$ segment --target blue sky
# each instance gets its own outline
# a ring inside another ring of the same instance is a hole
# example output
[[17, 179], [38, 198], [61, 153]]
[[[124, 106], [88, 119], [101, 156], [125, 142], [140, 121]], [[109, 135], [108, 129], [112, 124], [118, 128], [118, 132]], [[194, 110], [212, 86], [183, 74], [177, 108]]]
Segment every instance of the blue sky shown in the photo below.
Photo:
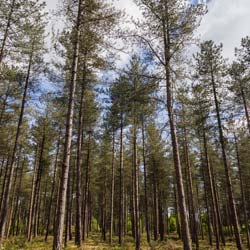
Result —
[[[212, 39], [217, 43], [224, 43], [224, 56], [232, 60], [234, 56], [234, 48], [240, 45], [241, 38], [247, 35], [250, 35], [250, 17], [249, 13], [250, 7], [250, 0], [211, 0], [207, 2], [209, 11], [207, 15], [203, 18], [201, 25], [196, 35], [202, 40], [208, 40]], [[108, 0], [109, 3], [113, 2], [116, 7], [124, 10], [129, 15], [136, 17], [140, 16], [140, 12], [132, 0]], [[58, 3], [58, 0], [46, 0], [47, 4], [47, 9], [51, 10], [55, 9]], [[201, 1], [199, 0], [193, 0], [196, 1]]]

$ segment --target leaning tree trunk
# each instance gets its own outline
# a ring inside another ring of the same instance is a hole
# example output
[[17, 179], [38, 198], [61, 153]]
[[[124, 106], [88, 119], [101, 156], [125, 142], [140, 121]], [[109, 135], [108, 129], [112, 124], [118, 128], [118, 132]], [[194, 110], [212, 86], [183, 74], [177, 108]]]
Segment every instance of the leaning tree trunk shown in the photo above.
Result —
[[25, 81], [24, 91], [23, 93], [21, 107], [18, 123], [15, 138], [14, 145], [10, 162], [10, 167], [9, 174], [7, 182], [7, 184], [2, 203], [2, 207], [0, 217], [0, 244], [1, 244], [4, 237], [5, 228], [7, 219], [7, 214], [9, 206], [9, 202], [11, 187], [12, 185], [15, 166], [15, 164], [17, 156], [17, 150], [19, 145], [19, 141], [21, 133], [21, 128], [22, 126], [25, 107], [30, 78], [31, 68], [33, 61], [34, 45], [34, 41], [32, 41], [32, 45], [31, 52], [29, 59], [28, 69]]
[[82, 7], [82, 0], [79, 0], [78, 5], [78, 11], [75, 29], [74, 51], [73, 55], [72, 66], [71, 78], [69, 99], [68, 106], [68, 110], [66, 122], [65, 141], [64, 148], [64, 152], [62, 166], [61, 180], [60, 183], [59, 200], [57, 212], [57, 221], [55, 231], [54, 233], [53, 250], [63, 250], [63, 233], [65, 213], [67, 188], [68, 184], [69, 168], [71, 148], [72, 130], [73, 126], [74, 106], [74, 101], [76, 85], [78, 65], [79, 53], [80, 28], [81, 23]]
[[238, 218], [236, 208], [235, 201], [233, 195], [233, 188], [230, 173], [230, 168], [228, 165], [227, 157], [226, 153], [224, 137], [222, 127], [220, 112], [220, 109], [217, 94], [216, 85], [213, 72], [212, 65], [211, 67], [211, 80], [213, 91], [214, 99], [216, 110], [217, 119], [219, 132], [219, 137], [221, 146], [223, 162], [224, 167], [226, 176], [226, 180], [228, 196], [230, 209], [231, 211], [233, 227], [234, 227], [234, 232], [236, 240], [237, 250], [242, 250], [242, 243], [239, 228]]

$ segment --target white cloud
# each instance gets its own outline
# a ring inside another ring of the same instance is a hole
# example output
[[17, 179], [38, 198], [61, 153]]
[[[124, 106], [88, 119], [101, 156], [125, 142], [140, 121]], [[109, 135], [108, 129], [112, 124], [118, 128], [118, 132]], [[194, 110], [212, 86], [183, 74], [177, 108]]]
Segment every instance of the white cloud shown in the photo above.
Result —
[[217, 43], [223, 43], [224, 47], [224, 56], [232, 60], [234, 57], [234, 48], [240, 46], [241, 38], [250, 35], [250, 16], [249, 12], [250, 8], [250, 0], [213, 0], [208, 3], [208, 8], [209, 12], [203, 19], [199, 31], [202, 40], [213, 40]]
[[[245, 35], [250, 35], [250, 0], [210, 0], [208, 4], [208, 8], [209, 12], [204, 16], [200, 27], [198, 31], [199, 35], [202, 40], [213, 40], [217, 43], [223, 43], [224, 47], [224, 56], [232, 60], [234, 57], [234, 48], [240, 45], [241, 38], [247, 36]], [[109, 3], [113, 3], [115, 7], [121, 10], [124, 10], [127, 15], [134, 18], [140, 17], [140, 11], [136, 5], [133, 0], [108, 0]], [[47, 4], [47, 9], [50, 10], [56, 9], [56, 7], [59, 1], [57, 0], [46, 0]], [[122, 61], [127, 60], [127, 56], [123, 55]]]

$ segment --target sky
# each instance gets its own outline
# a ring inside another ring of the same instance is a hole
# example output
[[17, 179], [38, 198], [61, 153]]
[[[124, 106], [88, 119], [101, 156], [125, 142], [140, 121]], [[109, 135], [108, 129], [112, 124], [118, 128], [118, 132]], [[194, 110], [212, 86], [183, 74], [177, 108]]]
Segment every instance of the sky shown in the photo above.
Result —
[[[223, 43], [224, 47], [224, 51], [223, 52], [225, 57], [233, 61], [234, 55], [234, 48], [240, 46], [241, 38], [250, 35], [250, 16], [249, 12], [250, 8], [250, 0], [210, 0], [208, 3], [208, 13], [204, 16], [199, 29], [198, 30], [199, 38], [202, 40], [213, 40], [217, 43]], [[109, 2], [113, 2], [117, 8], [125, 10], [126, 13], [134, 17], [138, 17], [140, 12], [132, 0], [108, 0]], [[47, 9], [51, 10], [55, 9], [58, 3], [58, 0], [46, 0], [47, 4]]]

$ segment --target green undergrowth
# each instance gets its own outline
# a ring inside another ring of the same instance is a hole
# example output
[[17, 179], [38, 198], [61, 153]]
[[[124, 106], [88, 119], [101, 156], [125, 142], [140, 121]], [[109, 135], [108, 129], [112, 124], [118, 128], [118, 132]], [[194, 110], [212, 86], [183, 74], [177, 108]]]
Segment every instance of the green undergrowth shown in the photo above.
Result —
[[[114, 239], [114, 246], [112, 247], [106, 243], [100, 240], [100, 235], [92, 235], [87, 241], [83, 243], [82, 249], [80, 249], [76, 246], [75, 246], [73, 241], [69, 242], [64, 250], [134, 250], [135, 248], [133, 239], [131, 237], [127, 237], [123, 245], [124, 246], [116, 246], [117, 242], [117, 238]], [[48, 242], [46, 243], [43, 238], [40, 237], [35, 239], [31, 242], [27, 242], [26, 238], [22, 237], [14, 237], [16, 238], [11, 238], [5, 241], [1, 249], [2, 250], [52, 250], [52, 237], [50, 237]], [[152, 241], [149, 247], [147, 243], [145, 237], [143, 237], [141, 243], [141, 250], [183, 250], [182, 243], [180, 240], [175, 239], [175, 237], [171, 237], [167, 239], [163, 242], [156, 242]], [[214, 250], [215, 248], [210, 247], [206, 241], [200, 241], [200, 250]], [[236, 248], [233, 242], [228, 242], [226, 247], [220, 249], [227, 250], [235, 250]]]

